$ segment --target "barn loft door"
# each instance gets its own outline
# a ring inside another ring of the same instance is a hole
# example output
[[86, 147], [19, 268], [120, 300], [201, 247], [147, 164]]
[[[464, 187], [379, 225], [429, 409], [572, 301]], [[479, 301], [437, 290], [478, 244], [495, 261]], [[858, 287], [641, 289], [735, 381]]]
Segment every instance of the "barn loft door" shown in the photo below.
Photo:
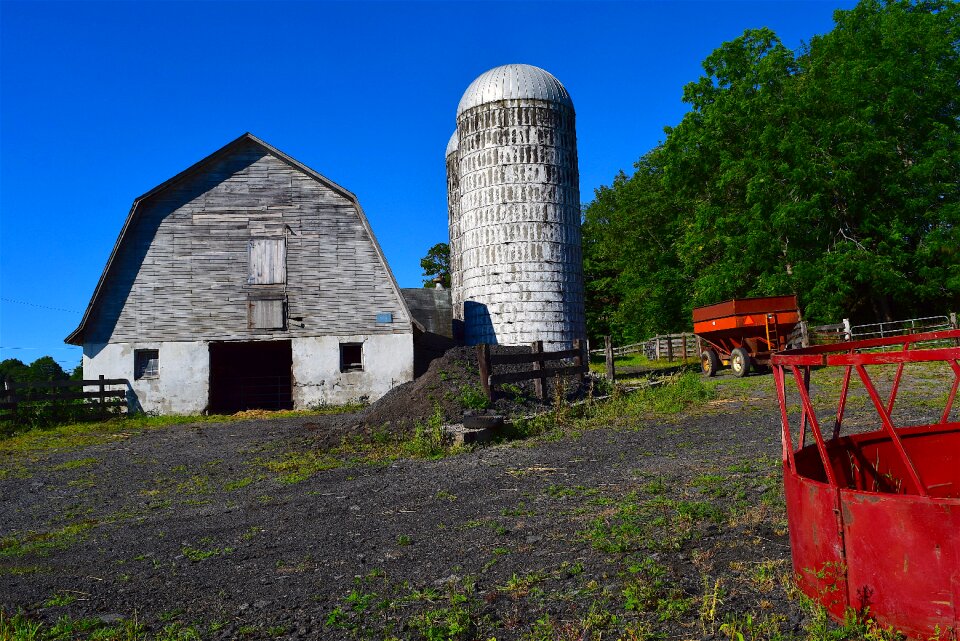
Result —
[[249, 261], [249, 271], [248, 284], [284, 284], [286, 280], [286, 255], [285, 238], [255, 238], [250, 240], [248, 245]]
[[209, 347], [210, 361], [210, 388], [209, 411], [215, 413], [230, 413], [250, 409], [264, 409], [269, 410], [292, 409], [292, 350], [290, 341], [259, 341], [255, 342], [233, 342], [211, 343]]

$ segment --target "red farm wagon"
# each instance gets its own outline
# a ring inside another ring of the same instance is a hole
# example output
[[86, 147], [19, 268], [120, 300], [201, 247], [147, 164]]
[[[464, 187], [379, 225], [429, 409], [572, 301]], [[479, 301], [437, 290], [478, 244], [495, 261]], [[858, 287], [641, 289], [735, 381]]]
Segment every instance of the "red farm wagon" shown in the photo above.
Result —
[[746, 376], [755, 366], [769, 366], [771, 354], [786, 349], [789, 336], [800, 319], [796, 295], [785, 296], [736, 299], [693, 309], [694, 332], [700, 344], [702, 371], [706, 376], [713, 376], [723, 367], [730, 367], [737, 377]]

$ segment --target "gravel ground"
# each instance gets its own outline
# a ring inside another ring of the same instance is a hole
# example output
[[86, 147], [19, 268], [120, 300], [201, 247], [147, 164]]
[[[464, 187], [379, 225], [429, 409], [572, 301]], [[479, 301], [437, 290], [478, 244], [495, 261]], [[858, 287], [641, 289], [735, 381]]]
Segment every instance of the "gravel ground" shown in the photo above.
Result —
[[148, 632], [169, 638], [472, 639], [728, 638], [731, 627], [750, 621], [767, 635], [801, 633], [816, 616], [790, 594], [788, 539], [781, 494], [779, 422], [770, 376], [720, 381], [718, 399], [676, 416], [610, 420], [611, 427], [594, 429], [575, 419], [540, 436], [433, 459], [401, 459], [326, 466], [318, 453], [330, 440], [327, 432], [360, 417], [326, 416], [167, 427], [112, 437], [91, 445], [0, 456], [0, 609], [9, 615], [20, 610], [39, 620], [98, 618], [106, 627], [135, 618]]

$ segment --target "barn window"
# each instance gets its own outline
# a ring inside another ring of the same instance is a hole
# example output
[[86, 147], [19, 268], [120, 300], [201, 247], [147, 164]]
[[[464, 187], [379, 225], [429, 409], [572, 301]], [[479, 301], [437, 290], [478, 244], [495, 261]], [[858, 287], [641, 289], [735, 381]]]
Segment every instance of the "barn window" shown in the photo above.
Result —
[[340, 368], [341, 372], [354, 371], [363, 371], [362, 360], [362, 343], [340, 343]]
[[135, 364], [134, 365], [134, 376], [135, 380], [143, 378], [157, 378], [159, 373], [159, 350], [155, 349], [138, 349], [134, 351]]
[[286, 250], [284, 238], [255, 238], [250, 240], [248, 245], [249, 263], [249, 269], [248, 284], [284, 284], [286, 280]]
[[252, 329], [284, 329], [286, 316], [284, 312], [285, 302], [282, 297], [273, 297], [269, 298], [251, 298], [248, 302], [248, 327]]

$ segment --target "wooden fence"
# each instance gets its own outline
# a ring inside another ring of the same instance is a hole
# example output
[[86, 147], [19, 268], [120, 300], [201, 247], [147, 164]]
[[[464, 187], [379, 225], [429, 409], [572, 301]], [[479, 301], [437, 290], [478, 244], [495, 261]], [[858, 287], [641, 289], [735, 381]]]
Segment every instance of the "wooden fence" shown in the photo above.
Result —
[[[535, 392], [538, 399], [545, 400], [547, 387], [546, 380], [551, 377], [570, 376], [577, 375], [582, 379], [588, 370], [588, 359], [584, 348], [585, 344], [580, 340], [574, 340], [572, 349], [550, 352], [543, 352], [543, 341], [532, 342], [530, 353], [500, 354], [491, 354], [490, 345], [484, 344], [476, 346], [480, 373], [481, 385], [488, 399], [493, 400], [496, 386], [503, 384], [530, 380], [534, 381]], [[532, 364], [532, 370], [513, 372], [495, 373], [496, 366], [509, 364]], [[574, 365], [563, 365], [564, 361], [571, 361]], [[558, 363], [553, 367], [547, 367], [551, 363]]]
[[691, 333], [676, 334], [655, 336], [644, 343], [644, 352], [649, 360], [666, 360], [671, 361], [676, 360], [699, 359], [696, 336]]
[[[108, 379], [101, 375], [98, 379], [42, 382], [16, 382], [6, 379], [0, 389], [0, 420], [7, 420], [17, 422], [25, 418], [28, 412], [33, 413], [40, 406], [52, 407], [54, 413], [58, 412], [90, 418], [102, 418], [118, 413], [127, 407], [126, 394], [130, 382], [126, 379]], [[112, 389], [120, 385], [122, 389]], [[97, 388], [88, 392], [88, 388]]]

